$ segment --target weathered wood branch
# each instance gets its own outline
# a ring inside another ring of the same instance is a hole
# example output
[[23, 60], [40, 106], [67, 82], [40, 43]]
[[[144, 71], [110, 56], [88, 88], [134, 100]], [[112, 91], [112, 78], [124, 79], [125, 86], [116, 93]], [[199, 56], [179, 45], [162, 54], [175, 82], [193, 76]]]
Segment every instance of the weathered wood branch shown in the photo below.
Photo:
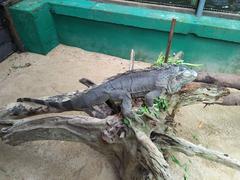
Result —
[[211, 103], [213, 104], [216, 104], [228, 106], [240, 106], [240, 92], [232, 92], [232, 93], [226, 96], [224, 96], [220, 98], [215, 102]]
[[215, 84], [220, 86], [233, 88], [238, 89], [240, 90], [240, 75], [229, 74], [219, 73], [213, 73], [203, 72], [199, 72], [196, 81], [198, 82], [202, 82], [210, 84]]
[[103, 140], [103, 131], [109, 123], [112, 124], [118, 124], [119, 118], [112, 116], [105, 119], [99, 119], [91, 117], [79, 116], [58, 116], [52, 116], [39, 118], [18, 120], [11, 126], [3, 125], [5, 127], [1, 129], [0, 135], [5, 143], [12, 145], [18, 145], [24, 142], [42, 140], [59, 140], [79, 142], [85, 143], [96, 150], [108, 156], [119, 170], [120, 177], [123, 179], [143, 179], [139, 177], [149, 175], [149, 171], [155, 179], [170, 179], [171, 177], [168, 168], [168, 164], [163, 157], [162, 153], [157, 148], [157, 146], [163, 149], [170, 149], [178, 151], [190, 156], [196, 155], [212, 161], [214, 161], [235, 169], [240, 170], [240, 161], [232, 158], [227, 154], [208, 149], [202, 146], [191, 143], [183, 139], [161, 133], [151, 132], [151, 139], [142, 131], [136, 128], [130, 131], [125, 131], [125, 136], [110, 144]]
[[101, 137], [101, 132], [105, 125], [108, 119], [99, 119], [91, 117], [83, 116], [50, 116], [48, 117], [36, 118], [28, 120], [29, 119], [16, 120], [14, 124], [10, 127], [6, 126], [7, 127], [2, 128], [1, 133], [2, 138], [5, 143], [12, 145], [18, 145], [25, 142], [29, 141], [46, 140], [55, 140], [74, 141], [78, 141], [83, 142], [87, 144], [96, 148], [100, 148], [103, 144]]
[[[168, 165], [161, 153], [147, 136], [138, 132], [136, 137], [132, 131], [124, 131], [126, 136], [115, 138], [118, 140], [110, 142], [111, 144], [103, 140], [103, 133], [106, 128], [110, 136], [119, 136], [115, 132], [107, 129], [110, 129], [118, 128], [119, 122], [119, 117], [113, 116], [109, 117], [106, 119], [99, 119], [91, 117], [79, 116], [64, 116], [61, 115], [57, 116], [53, 116], [28, 119], [18, 120], [11, 126], [3, 124], [4, 128], [1, 129], [0, 135], [5, 143], [12, 145], [18, 145], [25, 142], [43, 140], [59, 140], [85, 143], [94, 149], [104, 154], [111, 159], [114, 165], [118, 168], [121, 179], [140, 179], [146, 175], [152, 174], [155, 179], [169, 179], [170, 175], [168, 171]], [[118, 125], [115, 127], [110, 125]]]
[[213, 103], [218, 101], [221, 97], [225, 97], [229, 95], [230, 93], [230, 91], [226, 88], [219, 87], [215, 85], [203, 83], [195, 82], [191, 83], [190, 83], [184, 87], [183, 87], [179, 93], [179, 98], [178, 102], [182, 105], [180, 106], [185, 106], [198, 103], [207, 102], [211, 102]]
[[141, 155], [141, 165], [142, 163], [143, 167], [147, 167], [151, 169], [152, 174], [155, 178], [156, 179], [160, 179], [162, 178], [167, 180], [172, 178], [171, 177], [169, 170], [169, 166], [165, 159], [164, 159], [163, 155], [158, 149], [156, 146], [151, 140], [144, 132], [137, 130], [135, 130], [136, 137], [140, 144], [139, 150]]
[[188, 156], [194, 156], [194, 155], [216, 162], [235, 169], [240, 170], [240, 161], [236, 159], [232, 158], [227, 154], [219, 152], [214, 150], [208, 149], [200, 145], [196, 145], [192, 143], [181, 138], [176, 137], [165, 134], [157, 133], [153, 132], [152, 135], [151, 139], [152, 139], [154, 143], [159, 144], [162, 149], [172, 149], [176, 151], [181, 152]]

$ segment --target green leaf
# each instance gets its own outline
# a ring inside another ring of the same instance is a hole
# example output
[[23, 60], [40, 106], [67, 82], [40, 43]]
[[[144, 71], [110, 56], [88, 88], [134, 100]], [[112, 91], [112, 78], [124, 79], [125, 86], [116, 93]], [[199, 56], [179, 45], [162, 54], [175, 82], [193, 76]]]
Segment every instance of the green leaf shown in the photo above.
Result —
[[142, 116], [146, 113], [150, 113], [150, 112], [148, 108], [149, 107], [142, 105], [144, 106], [142, 106], [138, 109], [136, 113], [141, 116]]
[[189, 176], [188, 171], [188, 164], [186, 163], [182, 165], [178, 159], [173, 155], [171, 156], [171, 160], [181, 168], [184, 172], [184, 177], [183, 175], [184, 180], [187, 180]]
[[[204, 65], [201, 64], [196, 64], [183, 62], [185, 61], [181, 59], [175, 59], [174, 56], [169, 56], [168, 59], [168, 64], [181, 64], [193, 67], [199, 67]], [[164, 63], [165, 57], [162, 52], [161, 52], [158, 57], [156, 61], [154, 62], [153, 66], [155, 66], [159, 67], [163, 65]]]
[[194, 67], [198, 67], [203, 66], [203, 64], [199, 64], [185, 63], [184, 62], [181, 64]]
[[171, 156], [171, 160], [175, 163], [180, 167], [182, 167], [182, 166], [179, 160], [173, 155]]
[[124, 124], [129, 127], [130, 125], [130, 120], [128, 118], [124, 118], [123, 120], [123, 124]]
[[161, 98], [157, 97], [159, 98], [154, 99], [154, 103], [153, 107], [159, 110], [163, 110], [166, 111], [167, 110], [169, 106], [168, 102], [165, 98]]
[[187, 180], [188, 179], [186, 174], [184, 174], [184, 180]]

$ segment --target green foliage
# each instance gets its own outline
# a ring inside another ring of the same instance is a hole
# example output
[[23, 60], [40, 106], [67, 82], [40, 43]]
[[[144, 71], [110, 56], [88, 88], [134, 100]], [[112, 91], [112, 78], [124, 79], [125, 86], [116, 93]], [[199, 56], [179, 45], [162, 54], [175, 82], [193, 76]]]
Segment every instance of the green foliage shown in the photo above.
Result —
[[123, 120], [123, 124], [124, 124], [128, 127], [130, 127], [130, 119], [128, 118], [124, 118]]
[[154, 99], [154, 103], [152, 108], [146, 107], [148, 106], [143, 105], [138, 109], [136, 113], [138, 114], [136, 115], [143, 116], [144, 114], [158, 118], [161, 112], [162, 111], [166, 111], [168, 109], [169, 105], [168, 101], [164, 98], [157, 97], [159, 98]]
[[171, 159], [172, 161], [180, 167], [182, 166], [179, 160], [173, 155], [172, 154]]
[[143, 116], [145, 114], [150, 114], [151, 113], [148, 107], [144, 105], [143, 105], [137, 110], [137, 114], [140, 116]]
[[152, 109], [147, 107], [148, 106], [143, 105], [137, 110], [136, 114], [137, 112], [137, 115], [141, 117], [141, 116], [145, 115], [154, 117], [158, 117], [159, 114]]
[[[155, 61], [154, 66], [162, 66], [164, 63], [165, 57], [161, 52], [157, 60]], [[168, 63], [171, 64], [182, 64], [183, 62], [183, 60], [177, 60], [173, 57], [171, 55], [168, 59]]]
[[161, 98], [159, 97], [155, 99], [154, 100], [154, 106], [153, 104], [154, 109], [159, 110], [167, 111], [165, 110], [167, 110], [169, 106], [168, 102], [165, 98]]
[[[180, 64], [189, 66], [194, 67], [198, 67], [203, 65], [201, 64], [197, 64], [187, 63], [183, 61], [185, 60], [179, 59], [174, 58], [174, 56], [169, 56], [168, 60], [168, 64]], [[164, 61], [165, 57], [161, 52], [158, 58], [153, 65], [154, 66], [159, 67], [164, 65]]]

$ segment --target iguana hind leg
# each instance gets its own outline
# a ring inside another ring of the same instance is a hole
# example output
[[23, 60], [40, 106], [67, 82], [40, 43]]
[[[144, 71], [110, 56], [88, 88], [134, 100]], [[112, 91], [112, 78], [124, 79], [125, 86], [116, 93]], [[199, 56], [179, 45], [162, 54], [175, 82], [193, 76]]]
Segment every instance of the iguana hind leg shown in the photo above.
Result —
[[[110, 99], [109, 98], [106, 102], [106, 103], [112, 110], [114, 115], [115, 114], [116, 114], [120, 112], [120, 107], [115, 104], [114, 101], [113, 101]], [[92, 86], [96, 85], [94, 82], [88, 79], [84, 78], [83, 78], [79, 80], [79, 82], [88, 87], [92, 87]]]
[[115, 101], [121, 101], [121, 111], [124, 117], [128, 117], [131, 118], [133, 117], [132, 106], [132, 99], [130, 93], [126, 91], [120, 90], [115, 90], [117, 91], [113, 91], [107, 94], [109, 94], [109, 99]]
[[101, 119], [103, 119], [107, 117], [107, 115], [100, 111], [92, 107], [91, 107], [84, 109], [84, 112], [88, 114], [89, 116], [94, 117]]

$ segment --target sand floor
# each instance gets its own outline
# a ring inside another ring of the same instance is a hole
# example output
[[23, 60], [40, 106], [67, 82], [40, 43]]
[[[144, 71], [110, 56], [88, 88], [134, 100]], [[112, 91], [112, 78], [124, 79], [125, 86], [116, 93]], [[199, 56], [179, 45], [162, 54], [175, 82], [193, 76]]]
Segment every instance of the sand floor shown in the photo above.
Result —
[[[99, 84], [105, 78], [128, 69], [128, 61], [119, 58], [101, 54], [88, 52], [78, 48], [59, 45], [46, 56], [31, 53], [13, 54], [6, 60], [0, 64], [0, 106], [13, 102], [19, 97], [37, 97], [60, 94], [61, 93], [84, 89], [86, 88], [77, 81], [82, 77], [86, 77]], [[38, 142], [26, 143], [20, 146], [14, 147], [0, 143], [0, 180], [14, 179], [33, 180], [66, 180], [113, 180], [117, 179], [112, 166], [102, 155], [83, 144], [58, 141], [40, 141]], [[240, 107], [225, 107], [214, 105], [203, 109], [203, 105], [199, 104], [182, 108], [178, 114], [176, 120], [181, 124], [178, 128], [178, 136], [183, 137], [197, 144], [201, 144], [207, 147], [227, 153], [240, 160]], [[179, 153], [173, 153], [180, 163], [186, 165], [187, 169], [187, 173], [175, 163], [170, 161], [172, 172], [176, 180], [182, 180], [186, 173], [189, 179], [198, 180], [240, 180], [240, 172], [212, 162], [196, 157], [187, 157]], [[149, 66], [145, 63], [137, 62], [135, 66], [137, 68]], [[32, 66], [22, 68], [26, 63], [30, 63]]]

